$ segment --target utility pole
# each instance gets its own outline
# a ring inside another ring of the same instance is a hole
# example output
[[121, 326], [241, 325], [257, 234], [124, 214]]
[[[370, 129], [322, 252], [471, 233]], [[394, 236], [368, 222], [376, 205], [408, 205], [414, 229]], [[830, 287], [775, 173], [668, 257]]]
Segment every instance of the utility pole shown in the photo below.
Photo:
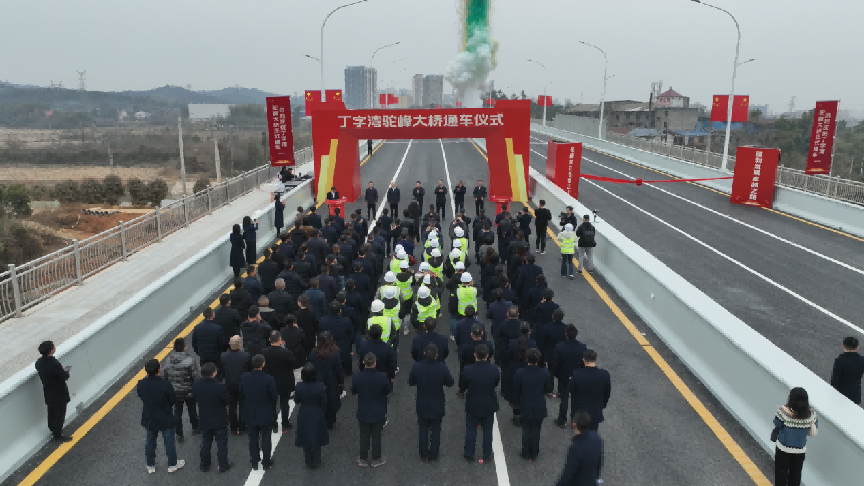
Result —
[[179, 140], [180, 162], [180, 166], [181, 180], [183, 191], [183, 197], [185, 198], [187, 195], [186, 180], [186, 176], [184, 154], [183, 142], [182, 123], [182, 119], [180, 115], [178, 115], [178, 126]]
[[217, 138], [214, 134], [214, 141], [215, 163], [216, 175], [217, 179], [216, 183], [219, 184], [221, 179], [221, 164]]
[[113, 154], [111, 150], [110, 141], [108, 143], [109, 163], [110, 170], [110, 174], [114, 174], [113, 158]]

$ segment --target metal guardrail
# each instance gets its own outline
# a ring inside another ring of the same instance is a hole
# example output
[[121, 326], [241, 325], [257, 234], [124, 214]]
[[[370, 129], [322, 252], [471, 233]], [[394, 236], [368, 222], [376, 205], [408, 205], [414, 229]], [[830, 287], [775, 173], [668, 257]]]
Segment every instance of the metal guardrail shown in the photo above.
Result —
[[[864, 183], [844, 179], [838, 176], [814, 175], [807, 175], [801, 170], [781, 166], [778, 171], [777, 178], [777, 184], [784, 187], [791, 188], [855, 204], [864, 205]], [[669, 145], [654, 141], [637, 138], [609, 132], [607, 136], [607, 141], [646, 151], [679, 159], [696, 164], [714, 168], [721, 168], [722, 154], [715, 153], [686, 147], [682, 145]], [[729, 156], [729, 169], [734, 170], [735, 156]]]
[[[251, 170], [161, 208], [157, 207], [151, 212], [81, 241], [74, 240], [72, 244], [52, 253], [18, 266], [10, 263], [8, 271], [0, 273], [0, 322], [13, 317], [19, 317], [23, 311], [74, 285], [81, 284], [84, 279], [119, 261], [174, 232], [249, 192], [261, 184], [275, 177], [277, 169], [268, 165]], [[313, 155], [311, 147], [295, 152], [296, 165], [311, 161]]]

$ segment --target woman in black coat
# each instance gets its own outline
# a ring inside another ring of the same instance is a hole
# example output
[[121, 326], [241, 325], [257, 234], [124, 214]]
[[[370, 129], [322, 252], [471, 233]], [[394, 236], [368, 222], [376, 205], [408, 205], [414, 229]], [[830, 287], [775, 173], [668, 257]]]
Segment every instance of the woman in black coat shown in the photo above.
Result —
[[239, 224], [234, 224], [229, 238], [231, 245], [229, 265], [233, 268], [235, 278], [239, 278], [241, 271], [246, 267], [246, 261], [244, 255], [245, 241], [241, 232], [241, 228]]
[[320, 467], [321, 461], [321, 447], [328, 445], [329, 439], [325, 417], [325, 411], [328, 402], [324, 384], [318, 381], [316, 369], [312, 363], [306, 363], [301, 372], [302, 383], [297, 383], [294, 398], [295, 402], [299, 407], [295, 440], [295, 446], [303, 448], [306, 466], [312, 469]]
[[259, 228], [257, 219], [253, 221], [248, 215], [243, 218], [243, 236], [246, 246], [245, 256], [247, 264], [254, 264], [257, 259], [256, 241], [257, 239], [256, 233]]
[[327, 406], [325, 412], [325, 417], [328, 429], [332, 429], [335, 423], [337, 414], [341, 406], [341, 395], [344, 382], [344, 375], [339, 347], [335, 344], [332, 334], [328, 331], [323, 331], [318, 336], [318, 342], [315, 348], [311, 351], [309, 360], [316, 368], [318, 381], [324, 384], [327, 397]]
[[282, 229], [284, 226], [284, 213], [285, 205], [281, 201], [281, 195], [276, 194], [275, 199], [274, 225], [275, 229], [276, 227], [277, 237], [281, 234]]

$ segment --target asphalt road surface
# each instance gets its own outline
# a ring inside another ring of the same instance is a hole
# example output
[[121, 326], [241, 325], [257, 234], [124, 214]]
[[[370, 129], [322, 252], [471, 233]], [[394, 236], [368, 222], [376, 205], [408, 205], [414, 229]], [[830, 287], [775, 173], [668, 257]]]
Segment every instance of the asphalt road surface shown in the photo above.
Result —
[[[389, 423], [384, 430], [383, 451], [388, 463], [376, 469], [360, 468], [353, 462], [357, 455], [356, 398], [349, 394], [344, 398], [335, 429], [330, 434], [330, 444], [323, 449], [323, 468], [312, 472], [304, 467], [302, 451], [294, 446], [293, 431], [281, 437], [274, 450], [274, 469], [253, 473], [249, 467], [247, 436], [229, 438], [229, 454], [236, 467], [224, 475], [212, 471], [204, 474], [198, 470], [199, 443], [191, 438], [178, 446], [178, 456], [188, 462], [184, 469], [168, 475], [163, 447], [157, 449], [157, 474], [148, 475], [143, 464], [144, 433], [140, 425], [141, 404], [134, 391], [113, 404], [108, 400], [134, 375], [133, 371], [65, 430], [67, 434], [75, 433], [81, 439], [46, 471], [34, 484], [71, 486], [120, 485], [260, 485], [295, 484], [400, 486], [407, 485], [554, 485], [560, 474], [573, 429], [562, 430], [552, 423], [558, 408], [558, 399], [548, 399], [550, 417], [544, 420], [539, 460], [529, 463], [520, 458], [521, 429], [512, 426], [510, 406], [501, 398], [496, 430], [496, 456], [493, 463], [466, 462], [462, 456], [465, 431], [464, 402], [456, 396], [456, 387], [447, 391], [447, 415], [443, 421], [441, 458], [436, 464], [421, 464], [418, 454], [414, 389], [406, 385], [412, 361], [407, 347], [415, 333], [403, 337], [398, 358], [400, 369], [389, 403]], [[606, 485], [647, 486], [710, 486], [755, 484], [730, 451], [736, 447], [764, 474], [772, 477], [773, 461], [618, 296], [599, 275], [568, 280], [560, 278], [557, 246], [550, 240], [546, 255], [537, 255], [569, 323], [577, 325], [580, 340], [599, 353], [598, 365], [612, 373], [612, 396], [599, 431], [606, 445], [603, 478]], [[373, 180], [382, 195], [394, 177], [403, 194], [402, 210], [415, 181], [420, 180], [427, 189], [426, 206], [432, 201], [431, 190], [440, 178], [451, 188], [461, 178], [470, 189], [478, 179], [488, 180], [488, 168], [482, 153], [468, 141], [386, 141], [362, 167], [363, 187]], [[2, 485], [18, 484], [58, 446], [49, 444]], [[77, 428], [103, 406], [111, 409], [84, 436]], [[650, 235], [659, 230], [656, 224], [629, 213], [625, 221], [642, 225], [642, 232]], [[650, 345], [641, 344], [612, 311], [615, 306]], [[459, 371], [453, 342], [447, 364], [455, 378]], [[728, 277], [712, 274], [713, 267], [703, 265], [702, 281]], [[439, 324], [439, 333], [450, 333], [446, 308]], [[620, 223], [614, 207], [603, 206], [613, 225]], [[712, 419], [710, 427], [692, 404], [697, 402]], [[728, 434], [734, 447], [723, 444], [717, 434]], [[152, 356], [171, 342], [154, 343]], [[469, 192], [466, 208], [473, 218], [474, 208]], [[452, 217], [452, 200], [448, 200], [446, 224]], [[360, 200], [347, 206], [352, 210], [366, 207]], [[660, 258], [668, 258], [669, 250], [661, 247]], [[597, 197], [596, 191], [588, 190], [585, 198]], [[770, 417], [766, 417], [766, 434], [770, 429]], [[657, 360], [669, 367], [662, 371]], [[679, 381], [677, 388], [670, 377]]]

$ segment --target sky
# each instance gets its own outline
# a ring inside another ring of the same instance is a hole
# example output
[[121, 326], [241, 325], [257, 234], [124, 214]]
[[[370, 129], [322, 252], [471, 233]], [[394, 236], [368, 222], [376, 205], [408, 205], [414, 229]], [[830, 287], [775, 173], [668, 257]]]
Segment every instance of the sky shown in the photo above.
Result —
[[[320, 63], [302, 55], [320, 56], [320, 24], [329, 11], [352, 0], [233, 0], [149, 0], [145, 2], [106, 0], [7, 0], [0, 3], [3, 20], [0, 38], [0, 79], [16, 83], [42, 85], [62, 81], [65, 87], [77, 86], [77, 70], [87, 70], [87, 89], [104, 91], [145, 90], [169, 84], [208, 90], [237, 85], [285, 94], [321, 88]], [[548, 85], [548, 94], [562, 101], [597, 103], [603, 91], [603, 54], [581, 44], [579, 40], [600, 46], [608, 56], [607, 100], [648, 100], [652, 81], [662, 81], [664, 91], [670, 87], [694, 101], [710, 106], [712, 94], [729, 94], [736, 40], [735, 24], [726, 13], [686, 0], [492, 0], [492, 34], [499, 42], [498, 67], [491, 75], [496, 87], [509, 94], [523, 90], [534, 97]], [[751, 96], [751, 105], [768, 105], [771, 112], [786, 111], [793, 95], [796, 109], [810, 109], [817, 100], [841, 99], [841, 109], [864, 110], [864, 96], [859, 88], [862, 78], [860, 19], [864, 17], [864, 3], [850, 0], [785, 0], [710, 0], [735, 15], [742, 31], [740, 61], [756, 59], [739, 68], [734, 91]], [[413, 74], [442, 74], [460, 47], [458, 0], [369, 0], [334, 13], [326, 24], [324, 45], [326, 89], [343, 88], [346, 65], [368, 65], [375, 49], [397, 41], [401, 43], [377, 53], [373, 66], [379, 69], [379, 87], [410, 88]], [[542, 62], [547, 68], [528, 62], [529, 58]]]

